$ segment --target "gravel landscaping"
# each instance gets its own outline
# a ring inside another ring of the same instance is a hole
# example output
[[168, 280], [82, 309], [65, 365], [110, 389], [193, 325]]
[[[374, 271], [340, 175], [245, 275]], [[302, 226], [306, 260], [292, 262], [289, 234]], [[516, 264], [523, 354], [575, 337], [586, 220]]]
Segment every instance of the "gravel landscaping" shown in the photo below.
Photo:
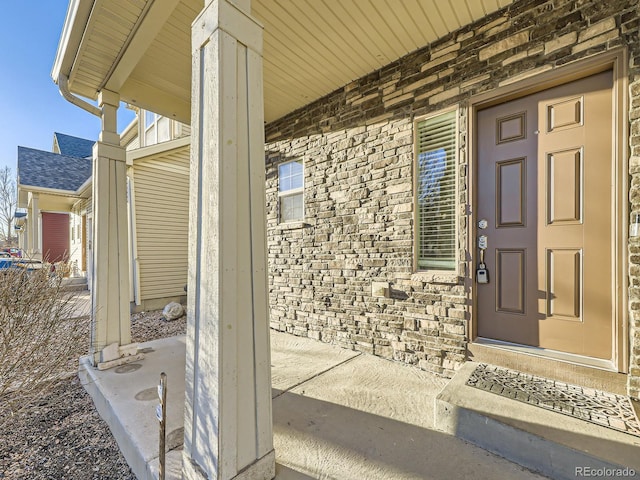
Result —
[[[76, 361], [70, 364], [67, 378], [54, 385], [38, 398], [33, 401], [10, 421], [0, 436], [0, 479], [56, 480], [61, 479], [135, 479], [108, 428], [96, 412], [91, 399], [80, 384], [75, 373]], [[132, 337], [134, 342], [142, 342], [186, 333], [186, 316], [171, 322], [163, 320], [161, 311], [132, 314]], [[0, 416], [10, 415], [7, 406], [3, 401], [0, 405]], [[80, 322], [87, 324], [89, 319], [83, 318]]]

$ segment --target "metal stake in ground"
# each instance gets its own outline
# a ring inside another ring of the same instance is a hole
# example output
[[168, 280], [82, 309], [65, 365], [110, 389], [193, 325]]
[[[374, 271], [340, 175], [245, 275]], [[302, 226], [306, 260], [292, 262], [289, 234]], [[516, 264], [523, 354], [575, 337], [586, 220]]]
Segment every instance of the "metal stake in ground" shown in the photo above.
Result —
[[156, 413], [159, 423], [159, 480], [164, 480], [165, 476], [165, 454], [166, 432], [166, 399], [167, 391], [166, 386], [167, 376], [163, 371], [160, 376], [160, 383], [158, 386], [158, 395], [160, 403], [156, 408]]

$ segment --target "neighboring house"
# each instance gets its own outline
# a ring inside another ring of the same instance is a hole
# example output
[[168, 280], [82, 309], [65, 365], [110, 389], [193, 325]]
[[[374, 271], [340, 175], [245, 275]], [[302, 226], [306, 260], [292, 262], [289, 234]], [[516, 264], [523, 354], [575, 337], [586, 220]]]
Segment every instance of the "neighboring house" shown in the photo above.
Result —
[[52, 152], [67, 156], [78, 158], [92, 158], [92, 151], [95, 141], [90, 140], [55, 132], [54, 133]]
[[[629, 235], [630, 215], [640, 212], [639, 12], [636, 0], [586, 2], [534, 0], [482, 2], [477, 0], [430, 2], [325, 2], [320, 10], [312, 1], [283, 6], [269, 0], [205, 1], [175, 0], [171, 6], [124, 7], [120, 0], [71, 4], [52, 76], [64, 93], [96, 98], [101, 108], [82, 107], [111, 123], [121, 100], [192, 125], [189, 281], [184, 457], [183, 478], [273, 478], [268, 327], [330, 342], [451, 377], [469, 357], [584, 384], [613, 384], [640, 398], [640, 351], [638, 237]], [[125, 315], [94, 318], [93, 363], [105, 367], [135, 353]], [[93, 306], [117, 305], [128, 287], [109, 279], [124, 239], [116, 234], [106, 236], [99, 254], [105, 294]], [[119, 208], [103, 225], [114, 225], [127, 215], [118, 193], [126, 181], [123, 175], [112, 184], [94, 179], [94, 189]], [[124, 154], [105, 141], [102, 154], [116, 167]], [[118, 41], [102, 42], [102, 30], [120, 27]], [[262, 185], [266, 177], [266, 212]]]
[[[90, 287], [90, 275], [92, 262], [91, 237], [90, 229], [92, 212], [91, 205], [91, 186], [90, 178], [85, 187], [82, 198], [75, 202], [70, 211], [69, 220], [69, 238], [70, 248], [69, 260], [72, 273], [77, 276], [86, 276]], [[64, 155], [82, 158], [91, 159], [94, 141], [55, 132], [52, 151]]]
[[77, 205], [89, 198], [92, 166], [90, 141], [57, 133], [54, 136], [54, 153], [25, 147], [18, 147], [17, 177], [18, 197], [18, 208], [26, 209], [26, 215], [21, 221], [21, 246], [29, 257], [51, 263], [62, 262], [70, 262], [72, 266], [71, 273], [78, 276], [83, 275], [88, 253], [83, 238], [83, 223], [70, 218], [70, 212], [77, 211]]
[[27, 213], [23, 211], [16, 211], [14, 215], [14, 230], [17, 236], [18, 248], [24, 252], [26, 249], [26, 240], [25, 231], [26, 219]]
[[131, 268], [132, 309], [136, 311], [162, 308], [170, 301], [185, 301], [186, 295], [184, 288], [187, 282], [188, 220], [189, 198], [189, 127], [164, 117], [142, 110], [136, 119], [121, 135], [121, 144], [127, 148], [126, 154], [129, 208], [129, 233]]
[[[189, 166], [188, 127], [150, 112], [141, 111], [142, 123], [137, 118], [121, 133], [121, 143], [127, 150], [128, 205], [130, 221], [128, 225], [129, 235], [132, 311], [162, 308], [170, 301], [185, 301], [186, 296], [184, 288], [187, 282], [188, 172]], [[41, 212], [41, 243], [37, 247], [28, 243], [29, 233], [29, 215], [21, 232], [27, 254], [40, 258], [40, 253], [51, 262], [69, 260], [72, 274], [87, 277], [91, 289], [92, 263], [92, 250], [93, 198], [91, 193], [92, 149], [95, 142], [59, 133], [54, 133], [53, 153], [19, 147], [18, 169], [19, 175], [19, 196], [28, 200], [18, 206], [25, 208], [34, 197]], [[74, 185], [81, 181], [81, 189], [73, 190]], [[44, 211], [55, 206], [56, 212]], [[52, 178], [50, 174], [54, 170], [58, 173]]]

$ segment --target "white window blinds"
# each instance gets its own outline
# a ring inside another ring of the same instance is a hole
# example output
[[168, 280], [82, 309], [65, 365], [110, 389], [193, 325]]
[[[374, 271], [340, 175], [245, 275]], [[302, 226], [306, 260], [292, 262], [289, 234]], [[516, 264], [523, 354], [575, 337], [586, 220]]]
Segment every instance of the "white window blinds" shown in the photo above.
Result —
[[302, 161], [292, 161], [280, 165], [278, 168], [279, 184], [279, 199], [280, 221], [283, 222], [300, 221], [304, 219], [304, 184], [303, 165]]
[[418, 269], [423, 270], [437, 270], [454, 271], [456, 267], [456, 227], [455, 223], [456, 189], [456, 111], [451, 111], [417, 123], [417, 195], [418, 209], [417, 241]]

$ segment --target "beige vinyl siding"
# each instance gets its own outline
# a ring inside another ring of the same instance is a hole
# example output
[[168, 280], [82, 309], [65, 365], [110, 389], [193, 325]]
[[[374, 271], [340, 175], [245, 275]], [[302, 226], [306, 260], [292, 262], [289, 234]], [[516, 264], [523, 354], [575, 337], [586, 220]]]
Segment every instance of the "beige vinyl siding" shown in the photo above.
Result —
[[190, 125], [185, 124], [181, 123], [177, 123], [176, 128], [176, 138], [181, 138], [187, 136], [189, 136], [191, 132], [191, 128]]
[[187, 279], [188, 217], [189, 189], [189, 147], [184, 147], [137, 160], [133, 164], [135, 208], [135, 224], [141, 301], [153, 299], [181, 296], [185, 294], [184, 289]]
[[136, 136], [131, 142], [126, 145], [126, 150], [129, 151], [134, 150], [140, 148], [140, 143], [139, 138], [136, 134]]
[[82, 275], [82, 217], [77, 209], [75, 209], [70, 215], [70, 221], [69, 262], [71, 266], [71, 271], [72, 275], [77, 276]]
[[81, 200], [81, 202], [79, 208], [80, 213], [86, 212], [84, 213], [88, 214], [92, 214], [92, 207], [93, 205], [92, 200], [92, 196], [89, 197], [89, 198]]
[[[88, 246], [83, 241], [83, 234], [86, 239], [87, 235], [86, 231], [83, 233], [83, 228], [87, 228], [86, 217], [83, 223], [83, 217], [92, 212], [92, 197], [84, 199], [80, 199], [73, 206], [70, 216], [70, 242], [69, 261], [72, 269], [71, 272], [73, 276], [85, 276], [87, 272], [82, 266], [86, 267], [86, 259], [88, 251], [83, 252], [83, 247], [86, 250]], [[84, 256], [85, 262], [82, 261]]]

